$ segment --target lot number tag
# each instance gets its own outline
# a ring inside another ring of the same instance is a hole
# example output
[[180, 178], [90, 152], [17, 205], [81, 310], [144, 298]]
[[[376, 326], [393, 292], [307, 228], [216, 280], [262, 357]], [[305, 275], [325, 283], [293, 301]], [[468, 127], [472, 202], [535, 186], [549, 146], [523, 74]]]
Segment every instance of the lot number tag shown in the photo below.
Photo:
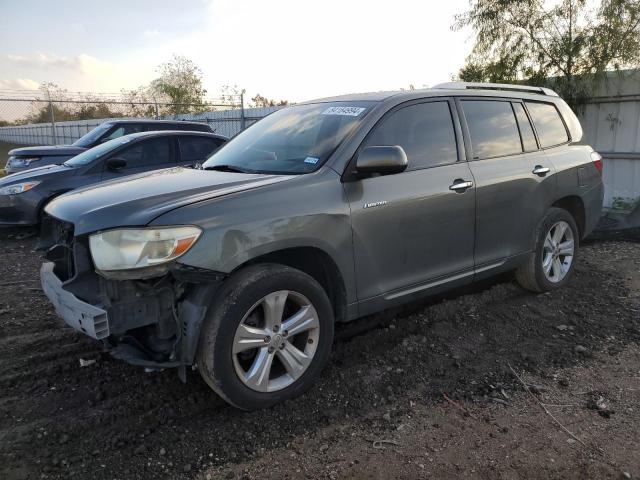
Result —
[[343, 106], [341, 107], [335, 106], [327, 108], [322, 114], [325, 115], [333, 115], [354, 116], [358, 116], [367, 108], [361, 107], [353, 107]]

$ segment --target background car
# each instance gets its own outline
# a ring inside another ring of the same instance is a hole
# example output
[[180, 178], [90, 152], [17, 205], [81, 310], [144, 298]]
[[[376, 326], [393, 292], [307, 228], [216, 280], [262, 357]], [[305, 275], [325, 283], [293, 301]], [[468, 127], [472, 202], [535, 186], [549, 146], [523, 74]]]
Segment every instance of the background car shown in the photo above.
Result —
[[226, 138], [212, 133], [167, 131], [130, 134], [113, 139], [87, 150], [59, 165], [49, 165], [14, 174], [0, 179], [0, 225], [35, 225], [39, 223], [40, 213], [45, 204], [55, 196], [83, 186], [142, 172], [178, 166], [194, 166], [203, 161], [220, 146], [226, 142]]
[[33, 146], [14, 149], [10, 151], [5, 170], [8, 174], [53, 164], [59, 164], [87, 150], [107, 141], [127, 135], [140, 132], [173, 130], [188, 131], [197, 131], [209, 133], [214, 133], [208, 124], [197, 122], [154, 120], [115, 120], [103, 123], [83, 136], [71, 145], [43, 146]]

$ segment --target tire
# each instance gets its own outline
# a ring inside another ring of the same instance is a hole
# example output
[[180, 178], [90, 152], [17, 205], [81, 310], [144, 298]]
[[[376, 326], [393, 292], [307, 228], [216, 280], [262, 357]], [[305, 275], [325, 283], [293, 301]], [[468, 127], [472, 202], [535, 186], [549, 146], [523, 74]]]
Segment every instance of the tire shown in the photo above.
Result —
[[[574, 217], [566, 210], [554, 207], [549, 209], [537, 228], [534, 251], [529, 255], [527, 262], [516, 271], [516, 279], [523, 288], [535, 292], [548, 292], [562, 287], [567, 284], [573, 273], [577, 259], [580, 236]], [[565, 230], [558, 243], [554, 241], [564, 226]], [[569, 240], [573, 242], [571, 255], [565, 254], [569, 252], [568, 244]], [[549, 267], [549, 258], [551, 258], [551, 266]], [[547, 243], [549, 238], [552, 244]]]
[[[260, 264], [245, 268], [232, 275], [217, 293], [206, 316], [201, 334], [197, 357], [198, 368], [205, 382], [228, 403], [243, 410], [254, 410], [268, 407], [300, 395], [311, 387], [328, 361], [332, 348], [334, 325], [333, 309], [326, 293], [319, 283], [304, 272], [278, 264]], [[265, 377], [254, 372], [267, 372]], [[286, 328], [289, 324], [291, 334]]]

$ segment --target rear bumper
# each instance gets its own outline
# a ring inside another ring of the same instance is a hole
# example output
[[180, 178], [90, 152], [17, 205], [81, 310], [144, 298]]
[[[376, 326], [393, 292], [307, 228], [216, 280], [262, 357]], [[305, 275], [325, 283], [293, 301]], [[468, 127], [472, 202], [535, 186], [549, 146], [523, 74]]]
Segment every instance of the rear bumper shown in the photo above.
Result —
[[79, 299], [63, 288], [63, 282], [55, 275], [53, 262], [45, 262], [41, 268], [41, 280], [42, 288], [44, 292], [54, 306], [57, 313], [69, 326], [97, 340], [101, 340], [109, 337], [109, 324], [107, 312], [101, 308], [87, 303]]

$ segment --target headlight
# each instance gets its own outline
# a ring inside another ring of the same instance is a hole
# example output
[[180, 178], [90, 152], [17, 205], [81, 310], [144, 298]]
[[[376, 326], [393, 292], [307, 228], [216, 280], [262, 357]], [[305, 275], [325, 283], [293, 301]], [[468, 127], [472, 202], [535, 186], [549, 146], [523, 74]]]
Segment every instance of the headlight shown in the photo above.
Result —
[[41, 157], [12, 157], [12, 161], [10, 158], [11, 165], [14, 166], [29, 166], [32, 162], [39, 161]]
[[126, 229], [112, 230], [95, 234], [90, 236], [90, 249], [95, 266], [98, 270], [107, 271], [135, 269], [149, 267], [168, 262], [178, 258], [189, 250], [201, 235], [201, 231], [198, 227], [190, 226], [178, 226], [174, 227], [139, 229]]
[[16, 184], [0, 188], [0, 195], [13, 195], [22, 193], [26, 192], [30, 190], [42, 182], [37, 181], [32, 182], [28, 182]]

